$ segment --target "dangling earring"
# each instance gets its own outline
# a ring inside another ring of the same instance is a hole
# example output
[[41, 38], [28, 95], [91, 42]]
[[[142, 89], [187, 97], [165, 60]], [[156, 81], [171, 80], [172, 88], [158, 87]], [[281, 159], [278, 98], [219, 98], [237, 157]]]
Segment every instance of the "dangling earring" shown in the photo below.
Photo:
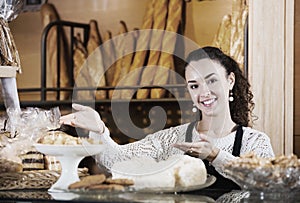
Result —
[[198, 109], [195, 105], [194, 103], [193, 105], [192, 112], [195, 113], [199, 110]]
[[233, 93], [231, 89], [229, 92], [229, 102], [235, 101], [234, 100]]

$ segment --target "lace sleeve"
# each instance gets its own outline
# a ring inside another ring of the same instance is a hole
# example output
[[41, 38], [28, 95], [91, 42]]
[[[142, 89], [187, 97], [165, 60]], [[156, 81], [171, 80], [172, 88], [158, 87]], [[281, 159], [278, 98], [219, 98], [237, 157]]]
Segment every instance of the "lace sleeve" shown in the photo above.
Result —
[[247, 151], [252, 151], [256, 153], [259, 157], [263, 157], [265, 158], [269, 157], [273, 157], [275, 156], [273, 150], [272, 146], [271, 145], [270, 138], [266, 135], [262, 133], [255, 136], [253, 134], [252, 141], [251, 143], [250, 138], [249, 139], [249, 148], [251, 148]]
[[182, 126], [173, 127], [163, 130], [157, 132], [152, 134], [147, 135], [144, 139], [131, 143], [124, 145], [119, 145], [114, 142], [109, 136], [105, 136], [105, 141], [107, 144], [107, 149], [100, 154], [96, 156], [96, 160], [98, 164], [103, 165], [109, 170], [115, 162], [123, 161], [131, 159], [132, 157], [145, 156], [149, 156], [157, 160], [162, 160], [167, 159], [170, 155], [182, 153], [181, 151], [177, 149], [172, 147], [171, 144], [179, 141], [183, 141], [184, 139], [186, 129], [187, 125], [180, 125]]

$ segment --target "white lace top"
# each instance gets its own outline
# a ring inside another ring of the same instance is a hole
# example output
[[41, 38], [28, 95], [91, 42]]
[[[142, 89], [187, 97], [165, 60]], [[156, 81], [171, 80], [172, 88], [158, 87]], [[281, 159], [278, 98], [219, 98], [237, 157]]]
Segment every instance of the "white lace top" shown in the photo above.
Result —
[[[108, 129], [106, 128], [105, 132], [101, 135], [91, 132], [90, 133], [90, 137], [101, 139], [105, 143], [107, 144], [107, 150], [95, 157], [98, 164], [104, 166], [109, 170], [110, 170], [113, 164], [117, 162], [130, 159], [133, 157], [146, 156], [150, 156], [158, 161], [167, 159], [170, 156], [176, 154], [184, 154], [184, 152], [171, 146], [172, 143], [180, 142], [184, 142], [189, 123], [162, 130], [152, 134], [147, 135], [144, 139], [131, 143], [123, 145], [119, 145], [110, 138]], [[243, 136], [241, 149], [240, 153], [241, 155], [251, 151], [255, 152], [258, 156], [265, 157], [273, 157], [274, 153], [268, 136], [264, 133], [248, 127], [243, 127]], [[213, 144], [221, 150], [212, 163], [218, 172], [226, 176], [222, 170], [222, 165], [235, 158], [232, 153], [236, 130], [225, 137], [217, 138], [212, 140]], [[194, 128], [192, 139], [194, 141], [198, 139], [196, 130]]]

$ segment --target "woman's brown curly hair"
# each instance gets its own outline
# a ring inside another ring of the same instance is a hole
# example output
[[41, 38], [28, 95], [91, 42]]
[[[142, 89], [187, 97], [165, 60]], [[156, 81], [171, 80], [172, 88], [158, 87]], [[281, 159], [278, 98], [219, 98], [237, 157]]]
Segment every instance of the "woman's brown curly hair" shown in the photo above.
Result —
[[197, 61], [201, 59], [209, 58], [214, 61], [222, 65], [225, 69], [228, 77], [231, 72], [233, 72], [235, 76], [235, 84], [232, 90], [233, 95], [234, 99], [232, 102], [229, 102], [230, 108], [231, 117], [234, 122], [239, 125], [246, 126], [251, 125], [252, 119], [252, 112], [254, 108], [253, 95], [250, 89], [250, 85], [248, 81], [241, 70], [237, 62], [229, 56], [223, 53], [220, 49], [214, 47], [206, 46], [208, 47], [201, 48], [191, 52], [188, 56], [186, 60], [186, 66], [192, 61]]

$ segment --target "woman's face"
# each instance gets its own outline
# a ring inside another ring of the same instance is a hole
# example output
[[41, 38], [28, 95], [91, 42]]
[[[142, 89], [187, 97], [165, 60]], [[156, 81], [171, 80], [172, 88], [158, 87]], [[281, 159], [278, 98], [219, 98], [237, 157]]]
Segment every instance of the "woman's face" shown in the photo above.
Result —
[[233, 73], [231, 73], [227, 76], [225, 68], [221, 65], [209, 59], [203, 59], [196, 61], [192, 61], [186, 68], [186, 79], [188, 90], [194, 104], [197, 108], [201, 110], [203, 116], [213, 116], [218, 115], [223, 112], [229, 111], [229, 92], [233, 87], [235, 79]]

